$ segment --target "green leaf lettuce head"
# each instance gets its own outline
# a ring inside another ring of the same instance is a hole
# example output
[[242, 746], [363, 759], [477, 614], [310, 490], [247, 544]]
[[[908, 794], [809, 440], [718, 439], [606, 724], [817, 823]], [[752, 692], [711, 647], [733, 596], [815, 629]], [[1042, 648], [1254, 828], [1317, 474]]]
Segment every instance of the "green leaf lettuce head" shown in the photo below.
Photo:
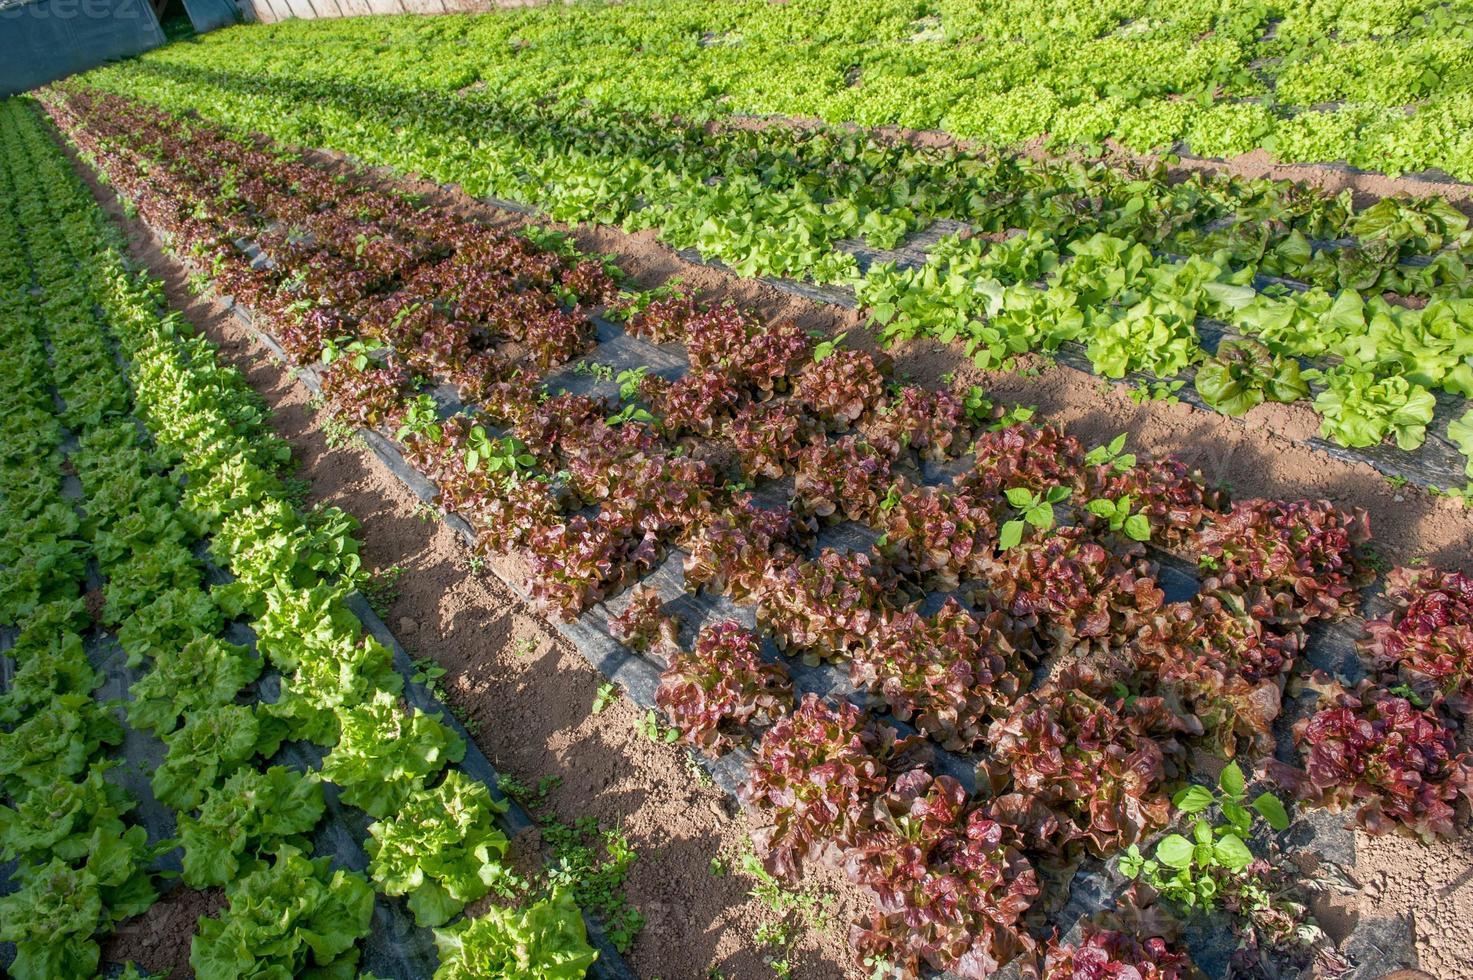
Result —
[[177, 809], [192, 809], [199, 806], [205, 792], [220, 778], [229, 774], [259, 754], [269, 756], [275, 753], [286, 731], [286, 724], [271, 714], [269, 705], [253, 707], [230, 704], [199, 711], [189, 716], [181, 728], [164, 739], [167, 749], [165, 760], [154, 772], [151, 785], [158, 800]]
[[409, 895], [408, 905], [421, 926], [441, 926], [462, 910], [467, 903], [485, 896], [497, 882], [509, 880], [509, 873], [501, 861], [509, 842], [495, 824], [496, 816], [507, 809], [505, 803], [493, 800], [487, 787], [453, 769], [437, 787], [415, 792], [395, 817], [371, 824], [365, 846], [370, 858], [369, 873], [387, 895]]
[[218, 917], [202, 919], [191, 948], [190, 962], [199, 980], [236, 980], [243, 977], [276, 977], [309, 976], [349, 980], [356, 975], [357, 951], [354, 944], [369, 932], [374, 898], [372, 888], [361, 875], [343, 870], [331, 871], [329, 857], [309, 859], [295, 847], [283, 845], [272, 857], [269, 864], [227, 886], [228, 906]]
[[5, 574], [0, 577], [0, 620], [13, 623], [25, 618], [42, 606], [51, 602], [69, 599], [77, 594], [77, 583], [86, 573], [82, 542], [64, 537], [49, 537], [39, 541], [33, 539], [7, 565]]
[[1308, 387], [1301, 376], [1298, 362], [1291, 358], [1275, 358], [1264, 345], [1252, 340], [1223, 342], [1215, 356], [1205, 361], [1196, 371], [1195, 386], [1205, 402], [1217, 411], [1235, 417], [1266, 401], [1289, 403], [1308, 396]]
[[48, 710], [36, 714], [7, 733], [0, 731], [0, 779], [8, 793], [19, 796], [31, 790], [49, 787], [57, 780], [77, 776], [86, 770], [88, 761], [101, 746], [119, 744], [122, 738], [121, 728], [104, 707], [89, 694], [73, 693], [58, 696]]
[[1322, 417], [1322, 435], [1348, 447], [1363, 448], [1380, 444], [1387, 436], [1393, 436], [1402, 450], [1413, 450], [1424, 442], [1426, 428], [1435, 411], [1435, 397], [1426, 389], [1397, 376], [1379, 379], [1371, 372], [1347, 363], [1330, 368], [1322, 374], [1327, 388], [1315, 398], [1314, 407]]
[[124, 789], [104, 778], [104, 773], [113, 764], [105, 761], [92, 764], [84, 779], [77, 781], [62, 779], [34, 790], [10, 807], [0, 806], [0, 858], [10, 860], [18, 857], [40, 864], [51, 856], [68, 861], [79, 861], [86, 856], [93, 833], [100, 829], [120, 835], [124, 829], [121, 817], [135, 806]]
[[134, 727], [151, 729], [160, 734], [172, 732], [182, 717], [198, 710], [232, 704], [240, 690], [260, 674], [263, 664], [246, 648], [209, 636], [200, 636], [182, 646], [160, 650], [152, 670], [129, 689], [133, 699], [128, 708], [129, 721]]
[[320, 777], [314, 773], [302, 773], [278, 765], [263, 771], [244, 766], [219, 785], [207, 790], [197, 814], [181, 813], [178, 819], [178, 831], [183, 850], [183, 878], [187, 885], [197, 888], [226, 884], [256, 866], [252, 863], [297, 836], [309, 833], [317, 824], [325, 811]]
[[17, 954], [9, 973], [17, 980], [55, 980], [62, 977], [90, 977], [96, 974], [101, 949], [92, 938], [103, 923], [103, 909], [98, 881], [85, 869], [75, 869], [59, 859], [53, 859], [49, 864], [29, 873], [21, 889], [0, 900], [0, 940], [16, 943]]
[[135, 826], [120, 834], [111, 829], [98, 828], [87, 843], [87, 863], [78, 869], [59, 858], [20, 872], [21, 888], [0, 899], [0, 941], [15, 942], [17, 954], [8, 974], [18, 980], [50, 980], [91, 977], [96, 973], [100, 950], [94, 936], [107, 932], [115, 922], [144, 912], [158, 896], [147, 867], [168, 844], [150, 848], [143, 827]]
[[0, 724], [13, 725], [36, 711], [49, 709], [53, 698], [62, 694], [90, 694], [102, 681], [88, 661], [81, 636], [71, 631], [55, 635], [46, 645], [35, 644], [19, 662], [19, 666], [6, 691], [0, 695]]
[[523, 910], [491, 906], [483, 916], [434, 933], [441, 960], [433, 980], [482, 980], [505, 977], [521, 980], [576, 980], [583, 977], [598, 955], [587, 942], [585, 921], [569, 892], [556, 889], [550, 897]]
[[436, 717], [418, 710], [402, 711], [395, 696], [381, 690], [371, 700], [339, 711], [341, 734], [337, 745], [323, 762], [322, 776], [342, 787], [342, 800], [381, 820], [400, 810], [415, 791], [423, 788], [428, 779], [449, 764], [461, 761], [466, 749], [464, 741]]
[[340, 633], [318, 644], [313, 656], [302, 659], [292, 674], [283, 679], [280, 699], [275, 704], [274, 713], [288, 722], [293, 739], [306, 739], [324, 747], [336, 744], [340, 736], [338, 714], [344, 707], [364, 702], [381, 690], [397, 695], [403, 689], [403, 678], [394, 667], [392, 652], [370, 636], [358, 637]]
[[135, 667], [179, 649], [198, 637], [217, 634], [223, 625], [222, 614], [210, 594], [200, 589], [197, 581], [189, 581], [177, 587], [161, 591], [137, 611], [127, 616], [117, 631], [118, 640], [128, 655], [128, 664]]
[[1137, 371], [1144, 371], [1163, 378], [1171, 377], [1186, 368], [1198, 354], [1195, 331], [1191, 323], [1173, 316], [1146, 312], [1148, 305], [1144, 303], [1119, 318], [1098, 326], [1088, 340], [1087, 353], [1096, 371], [1107, 378], [1118, 379]]

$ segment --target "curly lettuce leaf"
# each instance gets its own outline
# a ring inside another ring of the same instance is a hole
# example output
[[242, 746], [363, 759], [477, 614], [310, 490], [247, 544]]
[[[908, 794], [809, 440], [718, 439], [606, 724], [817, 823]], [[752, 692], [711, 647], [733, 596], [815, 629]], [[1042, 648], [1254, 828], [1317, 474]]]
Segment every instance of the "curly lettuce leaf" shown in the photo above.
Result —
[[246, 766], [206, 792], [197, 814], [181, 813], [178, 819], [178, 831], [183, 850], [183, 879], [193, 889], [227, 884], [263, 855], [273, 852], [282, 842], [310, 832], [321, 819], [325, 808], [320, 777], [314, 773], [302, 773], [278, 765], [262, 771]]
[[173, 731], [182, 717], [199, 710], [231, 704], [242, 688], [259, 676], [263, 665], [247, 648], [229, 643], [212, 636], [198, 636], [183, 646], [160, 651], [150, 672], [129, 689], [134, 701], [128, 707], [129, 721], [134, 727], [148, 729], [163, 734]]
[[303, 975], [352, 978], [357, 959], [356, 942], [368, 933], [373, 907], [373, 889], [361, 875], [340, 869], [332, 872], [329, 857], [309, 859], [295, 847], [283, 846], [273, 856], [269, 864], [227, 886], [228, 907], [217, 917], [202, 919], [191, 948], [190, 962], [199, 980], [234, 980], [241, 977], [283, 977]]
[[568, 892], [556, 889], [550, 897], [522, 910], [492, 907], [483, 916], [434, 933], [441, 960], [433, 980], [481, 980], [488, 977], [516, 977], [520, 980], [579, 980], [597, 958], [597, 952], [589, 946], [581, 913]]
[[152, 780], [153, 791], [159, 800], [177, 809], [192, 809], [200, 805], [204, 794], [218, 779], [232, 773], [257, 755], [271, 756], [279, 746], [285, 733], [285, 723], [271, 715], [266, 706], [252, 707], [231, 704], [204, 710], [191, 715], [180, 729], [164, 739], [167, 749], [165, 760], [155, 771]]
[[442, 926], [468, 903], [483, 897], [510, 874], [501, 862], [509, 843], [494, 821], [507, 808], [505, 803], [491, 798], [488, 788], [453, 769], [437, 787], [415, 793], [393, 819], [372, 823], [365, 846], [370, 858], [368, 872], [388, 895], [409, 895], [408, 905], [421, 926]]
[[463, 740], [436, 717], [417, 710], [402, 711], [394, 695], [379, 691], [371, 701], [340, 711], [341, 736], [337, 745], [323, 762], [322, 776], [342, 787], [342, 800], [381, 820], [400, 810], [415, 791], [423, 788], [428, 779], [449, 764], [459, 762], [467, 749]]

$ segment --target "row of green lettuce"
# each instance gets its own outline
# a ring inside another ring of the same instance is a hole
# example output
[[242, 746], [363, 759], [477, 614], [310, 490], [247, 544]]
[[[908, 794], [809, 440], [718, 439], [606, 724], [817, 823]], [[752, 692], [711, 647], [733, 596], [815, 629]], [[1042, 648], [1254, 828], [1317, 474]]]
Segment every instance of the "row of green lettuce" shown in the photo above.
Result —
[[[119, 402], [115, 368], [111, 385], [88, 380], [98, 364], [93, 353], [74, 343], [80, 303], [86, 302], [65, 257], [45, 252], [45, 238], [23, 235], [22, 225], [48, 226], [51, 220], [41, 199], [21, 193], [30, 189], [8, 112], [0, 123], [0, 350], [0, 621], [18, 630], [7, 655], [14, 667], [0, 701], [0, 786], [11, 805], [0, 807], [0, 857], [16, 863], [10, 877], [14, 890], [0, 901], [0, 940], [16, 944], [8, 975], [19, 978], [90, 977], [97, 972], [101, 952], [94, 936], [149, 908], [158, 895], [150, 868], [160, 849], [150, 845], [145, 828], [127, 819], [137, 802], [109, 778], [108, 750], [123, 740], [121, 725], [93, 694], [103, 681], [89, 660], [84, 640], [89, 620], [82, 600], [95, 531], [63, 492], [63, 422], [78, 430]], [[81, 465], [99, 465], [98, 445], [84, 445], [69, 455]], [[53, 340], [58, 368], [53, 381], [43, 329]], [[66, 406], [59, 419], [52, 388], [60, 389]]]
[[[375, 58], [395, 59], [397, 49], [359, 50], [351, 62], [318, 56], [363, 35], [372, 20], [293, 27], [295, 41], [264, 30], [233, 31], [199, 46], [179, 46], [87, 76], [90, 83], [300, 145], [322, 146], [489, 195], [537, 206], [556, 219], [613, 222], [630, 231], [652, 228], [673, 248], [694, 248], [746, 275], [778, 274], [852, 286], [869, 317], [892, 339], [924, 336], [959, 342], [984, 369], [1007, 364], [1014, 355], [1079, 342], [1098, 373], [1114, 379], [1138, 373], [1168, 379], [1195, 368], [1206, 404], [1236, 415], [1263, 401], [1312, 399], [1326, 438], [1358, 449], [1391, 441], [1407, 451], [1420, 446], [1433, 419], [1438, 389], [1461, 399], [1473, 391], [1473, 289], [1466, 255], [1473, 233], [1465, 216], [1440, 199], [1388, 199], [1358, 211], [1350, 201], [1280, 183], [1209, 177], [1174, 183], [1162, 172], [931, 149], [833, 131], [707, 127], [687, 121], [615, 113], [568, 101], [521, 103], [500, 88], [455, 95], [433, 81], [446, 66], [435, 61], [419, 88], [398, 85]], [[857, 238], [884, 249], [939, 218], [963, 222], [967, 231], [942, 238], [919, 270], [880, 261], [863, 270], [846, 241]], [[1216, 321], [1243, 339], [1217, 357], [1204, 346], [1204, 322]], [[1467, 418], [1436, 435], [1470, 448]], [[1292, 360], [1314, 359], [1302, 376]]]
[[455, 89], [477, 86], [530, 100], [549, 96], [609, 108], [703, 116], [733, 113], [790, 116], [944, 131], [996, 146], [1043, 140], [1053, 147], [1096, 147], [1111, 139], [1139, 153], [1178, 148], [1202, 157], [1227, 157], [1262, 148], [1281, 161], [1343, 162], [1390, 174], [1439, 168], [1462, 180], [1473, 179], [1473, 68], [1465, 54], [1473, 34], [1473, 5], [1464, 0], [1249, 0], [1005, 0], [980, 5], [972, 0], [754, 0], [635, 0], [623, 3], [589, 2], [475, 16], [363, 19], [325, 33], [291, 22], [256, 32], [258, 43], [305, 48], [327, 68], [367, 60], [379, 66], [385, 85]]
[[[1065, 343], [1081, 344], [1096, 374], [1118, 380], [1134, 374], [1192, 381], [1204, 404], [1224, 414], [1239, 417], [1262, 403], [1312, 400], [1323, 437], [1348, 448], [1370, 448], [1391, 440], [1406, 452], [1421, 448], [1435, 420], [1438, 390], [1464, 400], [1473, 394], [1473, 299], [1439, 297], [1414, 308], [1350, 290], [1254, 289], [1251, 270], [1234, 269], [1219, 256], [1161, 257], [1139, 243], [1103, 234], [1070, 244], [1065, 255], [1045, 236], [1029, 233], [989, 248], [977, 238], [946, 237], [918, 268], [878, 264], [857, 284], [857, 295], [888, 340], [930, 337], [963, 344], [980, 368], [998, 368], [1025, 351], [1057, 352]], [[1467, 455], [1466, 475], [1473, 479], [1473, 412], [1471, 408], [1444, 422], [1440, 434]], [[1197, 327], [1206, 320], [1223, 326], [1227, 334], [1209, 354]]]
[[[594, 959], [579, 911], [565, 892], [537, 893], [500, 863], [508, 842], [495, 823], [504, 805], [451, 766], [466, 746], [439, 718], [400, 706], [401, 680], [388, 650], [368, 636], [344, 603], [361, 577], [352, 520], [332, 507], [304, 513], [294, 507], [280, 474], [288, 448], [266, 429], [261, 401], [176, 314], [164, 314], [160, 285], [129, 272], [120, 241], [28, 104], [6, 105], [8, 145], [20, 144], [18, 195], [43, 204], [22, 225], [35, 251], [54, 256], [55, 279], [76, 302], [66, 335], [66, 350], [87, 349], [79, 384], [106, 391], [84, 423], [74, 464], [82, 481], [97, 565], [107, 578], [101, 617], [134, 665], [148, 667], [126, 706], [130, 724], [158, 735], [167, 752], [151, 778], [154, 795], [177, 812], [184, 884], [194, 887], [224, 886], [228, 906], [218, 917], [202, 919], [190, 955], [198, 977], [274, 975], [354, 976], [360, 941], [370, 930], [375, 891], [405, 897], [419, 925], [442, 926], [493, 891], [505, 901], [435, 933], [442, 958], [436, 977], [581, 977]], [[328, 857], [313, 857], [310, 835], [324, 814], [323, 782], [370, 815], [368, 876], [332, 868]], [[110, 921], [49, 919], [11, 898], [38, 955], [53, 959], [91, 948]], [[317, 772], [266, 763], [285, 741], [310, 741], [326, 753]], [[229, 584], [206, 590], [196, 541], [208, 541], [208, 557], [235, 576]], [[226, 621], [244, 619], [255, 630], [255, 651], [222, 640]], [[252, 684], [268, 669], [280, 674], [280, 696], [268, 704]], [[53, 791], [75, 795], [73, 774], [42, 770]], [[90, 970], [45, 968], [31, 976], [86, 976]], [[126, 365], [131, 391], [109, 346], [114, 341]], [[59, 383], [71, 414], [75, 389]]]

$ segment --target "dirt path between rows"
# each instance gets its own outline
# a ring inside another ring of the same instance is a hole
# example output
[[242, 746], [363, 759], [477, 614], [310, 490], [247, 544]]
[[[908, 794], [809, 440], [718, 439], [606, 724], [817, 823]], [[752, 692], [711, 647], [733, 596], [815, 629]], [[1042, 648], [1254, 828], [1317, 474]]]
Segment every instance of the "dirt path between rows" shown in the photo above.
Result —
[[[595, 715], [591, 708], [603, 680], [566, 640], [496, 579], [469, 570], [466, 550], [444, 523], [426, 518], [418, 500], [366, 447], [330, 444], [305, 387], [216, 299], [192, 294], [185, 267], [164, 252], [145, 225], [127, 216], [112, 190], [98, 183], [88, 166], [72, 161], [112, 219], [125, 228], [132, 258], [165, 283], [168, 304], [220, 346], [221, 361], [238, 368], [271, 409], [271, 425], [291, 446], [310, 503], [334, 504], [359, 519], [366, 568], [402, 570], [386, 621], [413, 658], [431, 657], [448, 670], [442, 682], [451, 702], [476, 732], [476, 741], [498, 771], [532, 786], [552, 777], [559, 781], [547, 794], [551, 810], [567, 823], [592, 816], [603, 827], [624, 830], [639, 857], [626, 883], [629, 902], [649, 920], [627, 959], [639, 976], [661, 980], [703, 980], [708, 977], [757, 978], [774, 975], [767, 957], [786, 958], [796, 978], [847, 978], [863, 976], [853, 964], [845, 928], [864, 900], [837, 872], [809, 876], [811, 886], [832, 896], [824, 929], [795, 928], [796, 941], [786, 951], [761, 944], [759, 932], [777, 929], [783, 920], [767, 905], [747, 894], [757, 882], [735, 869], [748, 846], [746, 820], [678, 748], [655, 744], [638, 731], [638, 711], [621, 699]], [[188, 917], [160, 916], [147, 920], [184, 933], [154, 939], [148, 945], [187, 950], [194, 921]]]

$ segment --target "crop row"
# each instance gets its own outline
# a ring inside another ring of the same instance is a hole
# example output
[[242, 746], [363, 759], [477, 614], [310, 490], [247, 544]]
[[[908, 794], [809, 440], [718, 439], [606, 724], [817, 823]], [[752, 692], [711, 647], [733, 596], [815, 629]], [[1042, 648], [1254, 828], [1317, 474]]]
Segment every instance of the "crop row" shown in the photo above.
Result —
[[[1172, 184], [1162, 168], [1126, 170], [885, 142], [861, 135], [773, 126], [758, 132], [552, 103], [527, 106], [465, 96], [381, 87], [358, 75], [372, 60], [317, 75], [295, 75], [294, 46], [254, 47], [244, 31], [227, 61], [257, 55], [269, 63], [254, 73], [208, 66], [195, 53], [91, 76], [87, 82], [305, 145], [320, 145], [540, 208], [556, 219], [606, 221], [631, 230], [654, 228], [674, 248], [692, 248], [745, 274], [777, 274], [853, 286], [862, 306], [890, 340], [926, 336], [957, 342], [983, 367], [1006, 365], [1018, 354], [1079, 343], [1096, 372], [1113, 379], [1141, 373], [1171, 379], [1193, 367], [1204, 403], [1235, 416], [1264, 401], [1313, 400], [1325, 437], [1347, 447], [1422, 445], [1440, 390], [1460, 398], [1472, 393], [1467, 218], [1444, 201], [1391, 198], [1357, 212], [1348, 199], [1282, 183], [1196, 177]], [[939, 218], [963, 224], [961, 233], [944, 237], [918, 269], [883, 261], [861, 268], [849, 240], [886, 250]], [[1473, 417], [1441, 420], [1437, 436], [1465, 450], [1473, 445]], [[1203, 323], [1225, 324], [1235, 338], [1218, 350], [1205, 340]]]
[[[324, 286], [337, 289], [374, 262], [345, 215], [380, 220], [360, 205], [372, 191], [365, 181], [322, 182], [310, 169], [195, 126], [181, 135], [134, 107], [76, 94], [56, 110], [152, 224], [167, 230], [303, 362], [329, 355], [323, 386], [346, 419], [392, 430], [490, 549], [529, 548], [537, 598], [569, 616], [644, 574], [673, 542], [687, 550], [686, 583], [756, 600], [764, 627], [789, 652], [848, 662], [856, 683], [876, 690], [896, 714], [949, 747], [987, 746], [975, 819], [1013, 828], [1019, 857], [1119, 853], [1166, 826], [1190, 745], [1225, 753], [1263, 750], [1311, 622], [1345, 616], [1369, 577], [1356, 553], [1366, 536], [1363, 519], [1312, 502], [1228, 501], [1171, 460], [1138, 461], [1117, 444], [1088, 451], [1056, 430], [995, 420], [957, 396], [890, 384], [880, 359], [667, 291], [621, 298], [610, 307], [629, 333], [656, 343], [683, 342], [691, 371], [674, 382], [629, 376], [623, 408], [578, 396], [541, 397], [523, 374], [510, 382], [484, 369], [503, 358], [516, 371], [540, 369], [517, 339], [459, 299], [489, 280], [534, 310], [577, 268], [596, 278], [587, 260], [488, 232], [427, 208], [406, 224], [440, 235], [448, 254], [376, 269], [378, 287], [337, 308], [307, 278], [325, 253], [346, 264]], [[747, 721], [777, 721], [761, 742], [748, 797], [772, 822], [763, 839], [774, 870], [790, 871], [835, 844], [850, 852], [873, 826], [876, 800], [893, 788], [897, 808], [955, 788], [916, 769], [883, 724], [808, 698], [789, 716], [791, 693], [780, 666], [759, 661], [753, 636], [716, 626], [689, 653], [672, 651], [659, 700], [690, 741], [711, 749], [748, 737]], [[1308, 774], [1280, 774], [1308, 800], [1358, 805], [1365, 826], [1449, 834], [1468, 768], [1452, 742], [1468, 675], [1458, 664], [1469, 613], [1461, 577], [1402, 572], [1401, 611], [1372, 627], [1404, 638], [1395, 655], [1374, 655], [1387, 684], [1400, 671], [1406, 690], [1339, 691], [1301, 732]], [[897, 870], [851, 870], [880, 900], [860, 946], [884, 958], [984, 971], [963, 949], [1001, 958], [1029, 945], [1014, 920], [999, 932], [967, 912], [944, 928], [948, 940], [917, 938], [902, 923], [943, 915], [922, 894], [950, 873], [927, 859], [915, 891], [897, 895]], [[1359, 740], [1352, 751], [1377, 761], [1349, 790], [1322, 775], [1331, 758], [1346, 764], [1345, 727], [1388, 732], [1391, 718], [1420, 725], [1417, 750], [1401, 758], [1379, 737]], [[1207, 581], [1192, 600], [1168, 603], [1136, 540], [1145, 539], [1199, 560]], [[808, 551], [815, 523], [843, 518], [864, 521], [883, 533], [874, 555]], [[639, 592], [620, 625], [631, 643], [658, 644], [672, 633], [657, 602]], [[450, 380], [484, 412], [445, 414], [412, 378]], [[950, 488], [925, 484], [924, 465], [971, 451], [976, 465]], [[792, 479], [790, 507], [761, 507], [732, 483]], [[1460, 628], [1446, 650], [1418, 632], [1426, 605]], [[926, 616], [912, 602], [938, 586], [962, 598]], [[718, 436], [737, 459], [724, 473], [703, 445]], [[251, 261], [236, 239], [265, 234], [276, 245]], [[1254, 910], [1283, 937], [1284, 907], [1267, 901]], [[864, 779], [814, 779], [834, 765], [853, 766]], [[927, 844], [949, 854], [954, 842], [939, 826]], [[578, 294], [594, 302], [610, 294], [603, 282]], [[1028, 692], [1040, 664], [1056, 676]], [[1014, 910], [1036, 904], [1022, 885]], [[995, 872], [1000, 852], [976, 856]]]
[[[330, 970], [351, 975], [373, 911], [374, 891], [405, 897], [417, 923], [441, 927], [490, 891], [525, 899], [520, 908], [498, 908], [440, 931], [441, 978], [503, 972], [552, 977], [581, 976], [593, 959], [579, 911], [562, 891], [538, 900], [499, 861], [508, 843], [495, 822], [504, 805], [452, 767], [466, 747], [438, 718], [400, 705], [403, 682], [388, 650], [369, 637], [344, 603], [361, 577], [352, 520], [334, 509], [297, 512], [278, 474], [289, 453], [263, 426], [259, 398], [174, 316], [161, 314], [159, 286], [128, 272], [120, 241], [28, 108], [11, 102], [5, 116], [11, 174], [24, 173], [13, 199], [32, 203], [20, 226], [34, 253], [51, 257], [43, 287], [47, 304], [68, 304], [47, 316], [68, 424], [78, 427], [79, 449], [70, 456], [86, 493], [85, 516], [99, 570], [106, 578], [97, 625], [114, 632], [130, 663], [147, 669], [129, 691], [128, 722], [162, 740], [165, 758], [152, 775], [153, 796], [177, 812], [178, 842], [185, 885], [224, 887], [228, 905], [218, 918], [202, 919], [190, 962], [201, 977], [234, 977], [264, 971]], [[36, 952], [17, 976], [76, 977], [96, 971], [98, 922], [40, 916], [28, 905], [53, 885], [31, 876], [14, 905]], [[329, 857], [311, 857], [310, 836], [323, 817], [328, 782], [342, 801], [369, 813], [367, 875], [329, 867]], [[72, 802], [81, 830], [90, 810], [109, 802], [96, 779], [77, 783], [74, 767], [35, 765], [48, 792]], [[271, 763], [284, 743], [318, 746], [322, 765], [314, 769]], [[254, 647], [231, 644], [221, 634], [229, 621], [249, 621]], [[202, 553], [234, 575], [229, 584], [206, 589]], [[267, 671], [279, 678], [280, 696], [263, 701], [256, 683]], [[17, 812], [35, 819], [39, 796], [21, 801]], [[74, 617], [82, 611], [76, 602], [50, 606]], [[146, 440], [129, 415], [134, 411], [148, 428]]]
[[1177, 149], [1208, 157], [1230, 156], [1263, 147], [1277, 160], [1349, 163], [1357, 167], [1394, 172], [1440, 167], [1463, 180], [1473, 179], [1473, 160], [1466, 142], [1449, 136], [1469, 128], [1468, 70], [1462, 56], [1473, 27], [1466, 4], [1415, 0], [1391, 8], [1365, 1], [1226, 5], [1215, 2], [1006, 2], [985, 6], [947, 0], [920, 7], [897, 0], [822, 0], [774, 6], [754, 0], [718, 5], [644, 0], [630, 4], [420, 21], [412, 16], [337, 23], [289, 23], [203, 39], [203, 52], [168, 50], [150, 56], [157, 62], [223, 64], [308, 77], [372, 67], [385, 87], [537, 101], [550, 99], [698, 118], [746, 113], [945, 131], [996, 146], [1046, 140], [1050, 146], [1098, 148], [1108, 138], [1140, 152]]
[[63, 493], [63, 429], [53, 401], [53, 379], [41, 325], [53, 323], [68, 425], [76, 425], [118, 401], [118, 387], [87, 380], [97, 361], [74, 347], [76, 294], [69, 291], [65, 259], [41, 252], [33, 265], [21, 224], [50, 222], [42, 202], [19, 194], [16, 136], [7, 116], [0, 125], [0, 330], [4, 351], [4, 457], [0, 467], [0, 568], [4, 568], [0, 621], [19, 627], [6, 655], [15, 667], [0, 698], [0, 781], [11, 807], [0, 807], [0, 853], [17, 863], [17, 889], [0, 901], [0, 938], [16, 944], [10, 975], [27, 978], [95, 975], [101, 953], [93, 935], [108, 933], [116, 922], [146, 910], [158, 894], [150, 867], [156, 853], [144, 828], [129, 819], [137, 801], [108, 779], [107, 749], [123, 740], [120, 725], [92, 693], [103, 682], [89, 661], [83, 636], [87, 620], [82, 597], [92, 545], [74, 502]]

